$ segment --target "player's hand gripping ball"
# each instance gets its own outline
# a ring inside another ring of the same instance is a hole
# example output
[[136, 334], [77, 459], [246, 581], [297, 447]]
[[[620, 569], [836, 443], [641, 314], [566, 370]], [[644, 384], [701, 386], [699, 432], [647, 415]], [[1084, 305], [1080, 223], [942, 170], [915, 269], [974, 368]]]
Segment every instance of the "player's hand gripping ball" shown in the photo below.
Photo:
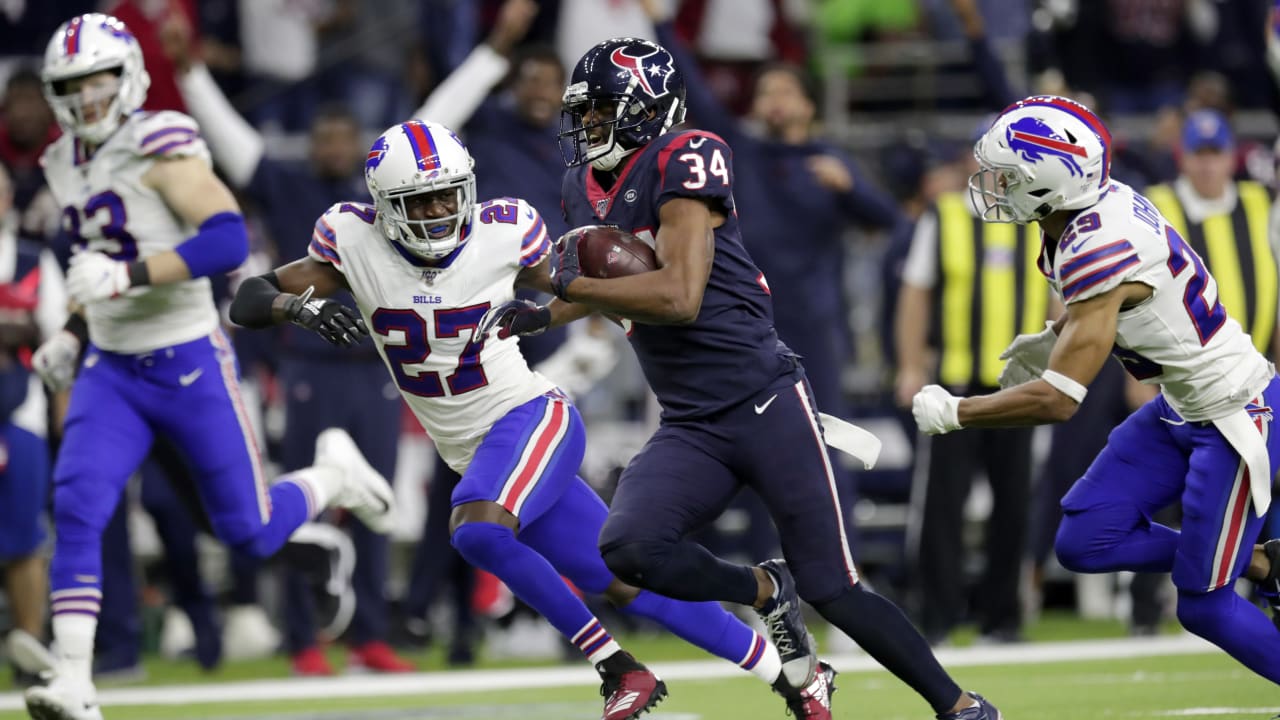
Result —
[[578, 277], [586, 277], [607, 279], [633, 275], [658, 269], [657, 258], [652, 248], [637, 236], [612, 226], [592, 226], [582, 226], [570, 231], [557, 240], [552, 267], [552, 284], [558, 296], [566, 300], [565, 292], [570, 282]]

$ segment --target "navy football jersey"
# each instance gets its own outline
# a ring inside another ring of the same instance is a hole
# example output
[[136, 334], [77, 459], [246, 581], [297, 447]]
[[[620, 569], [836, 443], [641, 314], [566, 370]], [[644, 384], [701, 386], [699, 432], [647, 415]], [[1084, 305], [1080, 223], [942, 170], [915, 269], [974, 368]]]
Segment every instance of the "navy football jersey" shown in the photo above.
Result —
[[615, 225], [651, 242], [659, 230], [659, 208], [669, 200], [680, 197], [704, 199], [727, 218], [715, 232], [714, 259], [698, 317], [691, 325], [649, 325], [633, 322], [628, 334], [647, 379], [663, 408], [663, 419], [672, 420], [708, 417], [743, 402], [795, 368], [794, 354], [778, 339], [774, 326], [767, 282], [744, 248], [732, 194], [733, 178], [731, 150], [717, 135], [697, 130], [664, 134], [629, 158], [613, 186], [605, 191], [588, 165], [570, 169], [565, 177], [562, 191], [564, 215], [570, 227], [596, 224]]

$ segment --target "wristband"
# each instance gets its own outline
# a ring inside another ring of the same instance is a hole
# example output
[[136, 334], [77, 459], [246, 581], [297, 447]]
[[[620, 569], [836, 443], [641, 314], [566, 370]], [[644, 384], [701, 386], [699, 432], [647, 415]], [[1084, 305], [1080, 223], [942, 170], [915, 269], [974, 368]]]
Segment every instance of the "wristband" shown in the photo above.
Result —
[[1087, 390], [1085, 386], [1070, 378], [1062, 374], [1052, 370], [1045, 370], [1040, 378], [1053, 387], [1074, 400], [1077, 404], [1082, 403], [1087, 394]]
[[145, 259], [140, 259], [128, 264], [128, 275], [131, 288], [149, 285], [151, 281], [149, 269]]

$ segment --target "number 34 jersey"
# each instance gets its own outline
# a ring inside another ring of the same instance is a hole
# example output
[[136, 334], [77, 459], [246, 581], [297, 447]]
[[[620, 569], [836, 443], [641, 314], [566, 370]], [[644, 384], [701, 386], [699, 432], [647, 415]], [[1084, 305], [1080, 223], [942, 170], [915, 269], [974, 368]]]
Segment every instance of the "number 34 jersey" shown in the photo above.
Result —
[[373, 206], [356, 203], [334, 204], [316, 223], [308, 253], [313, 260], [330, 264], [344, 275], [379, 350], [404, 398], [448, 465], [460, 473], [466, 469], [478, 444], [494, 423], [514, 408], [555, 388], [554, 384], [528, 367], [515, 339], [473, 338], [473, 332], [488, 309], [513, 299], [515, 278], [523, 268], [535, 266], [549, 256], [551, 244], [544, 222], [535, 209], [523, 200], [505, 198], [476, 205], [464, 233], [465, 243], [437, 264], [429, 264], [389, 239], [379, 230]]
[[[195, 156], [208, 164], [210, 155], [193, 119], [175, 111], [133, 113], [90, 157], [76, 137], [66, 133], [46, 149], [41, 160], [50, 190], [63, 211], [63, 230], [70, 234], [77, 248], [100, 252], [118, 260], [129, 261], [171, 250], [196, 232], [170, 209], [159, 192], [143, 184], [143, 177], [158, 161]], [[187, 281], [131, 289], [119, 297], [90, 304], [86, 311], [91, 341], [102, 350], [126, 354], [138, 354], [208, 336], [217, 328], [218, 318], [207, 277]]]
[[1152, 298], [1119, 314], [1114, 354], [1134, 377], [1145, 383], [1159, 385], [1169, 404], [1187, 421], [1215, 420], [1236, 412], [1265, 387], [1275, 372], [1268, 361], [1256, 351], [1248, 335], [1219, 301], [1217, 285], [1200, 258], [1145, 197], [1120, 182], [1113, 182], [1097, 204], [1077, 214], [1054, 247], [1041, 254], [1041, 270], [1068, 305], [1095, 297], [1127, 282], [1143, 283], [1154, 289]]

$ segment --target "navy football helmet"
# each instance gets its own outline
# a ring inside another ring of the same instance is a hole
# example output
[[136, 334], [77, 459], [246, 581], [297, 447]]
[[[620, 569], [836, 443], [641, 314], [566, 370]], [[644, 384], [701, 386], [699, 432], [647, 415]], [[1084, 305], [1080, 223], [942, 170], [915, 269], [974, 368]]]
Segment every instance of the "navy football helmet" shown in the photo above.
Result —
[[600, 170], [610, 171], [617, 167], [621, 160], [683, 121], [685, 114], [685, 84], [672, 56], [666, 49], [651, 41], [637, 38], [615, 38], [600, 43], [586, 52], [575, 67], [563, 97], [560, 142], [561, 151], [567, 166], [572, 167], [588, 163]]

